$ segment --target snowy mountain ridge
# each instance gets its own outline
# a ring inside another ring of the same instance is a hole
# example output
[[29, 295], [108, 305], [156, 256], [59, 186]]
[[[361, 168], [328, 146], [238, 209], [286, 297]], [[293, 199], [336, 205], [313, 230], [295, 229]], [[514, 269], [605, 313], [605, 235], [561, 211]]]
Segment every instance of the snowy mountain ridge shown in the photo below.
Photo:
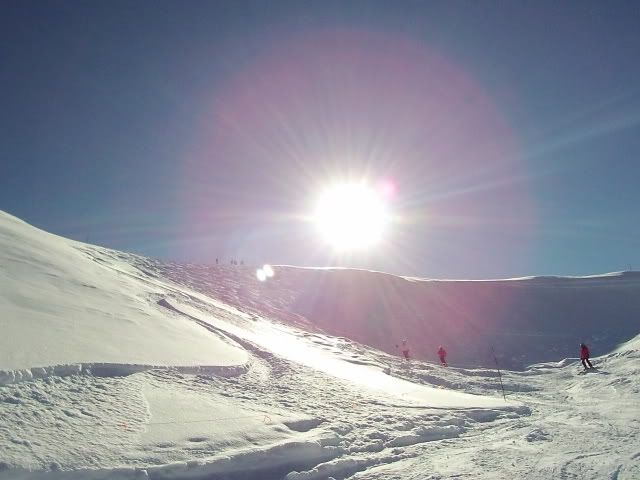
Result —
[[408, 338], [413, 355], [418, 359], [437, 361], [436, 349], [445, 344], [451, 355], [451, 363], [459, 365], [494, 366], [493, 351], [505, 368], [521, 369], [536, 362], [576, 358], [578, 343], [587, 342], [596, 354], [605, 354], [639, 333], [634, 319], [640, 317], [640, 274], [636, 272], [621, 272], [583, 277], [533, 277], [517, 279], [480, 281], [470, 280], [430, 280], [400, 277], [386, 273], [351, 269], [322, 269], [276, 266], [277, 276], [263, 284], [256, 282], [252, 268], [158, 264], [154, 267], [167, 278], [233, 305], [289, 323], [347, 338], [392, 354], [398, 354], [398, 342]]

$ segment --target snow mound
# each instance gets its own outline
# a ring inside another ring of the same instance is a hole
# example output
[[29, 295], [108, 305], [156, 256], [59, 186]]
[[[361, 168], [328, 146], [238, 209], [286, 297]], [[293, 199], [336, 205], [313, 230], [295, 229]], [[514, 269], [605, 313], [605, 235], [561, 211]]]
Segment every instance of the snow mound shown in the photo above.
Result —
[[[150, 365], [115, 363], [81, 363], [77, 364], [57, 365], [43, 367], [35, 367], [30, 369], [0, 370], [0, 386], [52, 376], [63, 377], [84, 374], [102, 377], [111, 377], [126, 376], [159, 368], [157, 365]], [[224, 366], [216, 365], [206, 366], [202, 365], [188, 366], [175, 366], [171, 368], [177, 372], [191, 374], [213, 375], [227, 377], [236, 376], [246, 372], [251, 367], [249, 363], [238, 365]]]
[[[210, 366], [233, 367], [245, 364], [249, 359], [243, 348], [224, 336], [212, 334], [195, 323], [166, 310], [156, 303], [161, 287], [130, 264], [131, 256], [74, 242], [39, 230], [5, 213], [0, 212], [0, 307], [2, 313], [0, 343], [0, 383], [6, 383], [51, 374], [67, 374], [90, 368], [104, 372], [110, 369], [116, 374], [159, 366], [193, 367], [206, 365]], [[115, 364], [129, 365], [115, 368]]]

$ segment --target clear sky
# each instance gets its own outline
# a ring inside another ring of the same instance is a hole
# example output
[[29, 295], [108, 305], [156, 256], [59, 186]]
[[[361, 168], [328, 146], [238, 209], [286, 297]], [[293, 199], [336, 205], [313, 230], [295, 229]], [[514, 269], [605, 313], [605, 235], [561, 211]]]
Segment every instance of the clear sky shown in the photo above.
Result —
[[[581, 275], [640, 267], [640, 2], [310, 1], [185, 1], [33, 2], [3, 1], [0, 19], [0, 208], [48, 231], [80, 240], [165, 259], [208, 263], [233, 257], [257, 264], [265, 262], [310, 265], [341, 264], [437, 278], [491, 278], [548, 274]], [[319, 240], [306, 219], [318, 189], [337, 179], [363, 179], [395, 183], [394, 220], [383, 245], [336, 259]]]

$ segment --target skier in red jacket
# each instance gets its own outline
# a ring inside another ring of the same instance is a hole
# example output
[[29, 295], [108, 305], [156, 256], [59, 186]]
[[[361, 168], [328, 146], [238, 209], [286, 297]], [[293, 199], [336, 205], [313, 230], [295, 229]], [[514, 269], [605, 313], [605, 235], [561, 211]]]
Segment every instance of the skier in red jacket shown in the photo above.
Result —
[[447, 353], [445, 349], [441, 346], [439, 346], [437, 353], [440, 359], [441, 365], [446, 366], [448, 366], [446, 361], [446, 357]]
[[[580, 346], [580, 357], [582, 364], [585, 369], [586, 370], [590, 368], [594, 368], [589, 359], [590, 355], [590, 352], [588, 347], [583, 343], [581, 343]], [[587, 366], [588, 363], [588, 368]]]
[[406, 339], [403, 339], [400, 346], [396, 344], [396, 348], [400, 349], [402, 354], [406, 361], [410, 361], [410, 350]]

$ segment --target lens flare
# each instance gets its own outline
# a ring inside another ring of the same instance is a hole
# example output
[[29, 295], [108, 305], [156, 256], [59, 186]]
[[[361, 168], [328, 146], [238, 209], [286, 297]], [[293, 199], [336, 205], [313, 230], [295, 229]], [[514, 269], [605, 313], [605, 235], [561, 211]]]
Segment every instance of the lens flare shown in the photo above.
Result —
[[274, 276], [274, 271], [273, 269], [270, 265], [266, 264], [262, 267], [262, 270], [266, 276], [266, 277], [270, 278]]
[[397, 188], [395, 183], [391, 180], [385, 180], [381, 182], [379, 188], [381, 192], [382, 195], [386, 198], [390, 198], [394, 196]]
[[273, 269], [270, 264], [266, 264], [261, 268], [256, 271], [256, 276], [259, 281], [264, 282], [268, 279], [273, 277], [275, 273]]

